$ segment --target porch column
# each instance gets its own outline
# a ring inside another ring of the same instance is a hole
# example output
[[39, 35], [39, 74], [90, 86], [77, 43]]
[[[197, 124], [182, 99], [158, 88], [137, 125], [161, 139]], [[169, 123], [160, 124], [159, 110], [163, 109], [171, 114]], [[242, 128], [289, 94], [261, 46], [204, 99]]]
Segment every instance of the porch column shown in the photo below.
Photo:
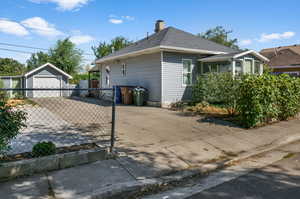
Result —
[[243, 59], [241, 63], [242, 65], [242, 73], [244, 76], [245, 72], [245, 59]]
[[234, 78], [236, 74], [235, 75], [236, 65], [236, 61], [233, 59], [231, 64], [232, 68], [232, 74]]
[[252, 59], [252, 69], [250, 70], [252, 70], [251, 74], [254, 74], [255, 72], [255, 59]]

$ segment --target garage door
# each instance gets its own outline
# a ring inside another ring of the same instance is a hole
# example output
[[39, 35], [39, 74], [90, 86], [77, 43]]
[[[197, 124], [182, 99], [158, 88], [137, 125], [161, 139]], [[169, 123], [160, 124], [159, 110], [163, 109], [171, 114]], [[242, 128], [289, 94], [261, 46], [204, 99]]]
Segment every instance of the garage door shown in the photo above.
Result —
[[[45, 77], [39, 76], [35, 76], [33, 79], [33, 87], [36, 88], [61, 88], [61, 78], [56, 76], [49, 76]], [[60, 97], [61, 95], [61, 91], [34, 91], [34, 96], [35, 98], [48, 97]]]

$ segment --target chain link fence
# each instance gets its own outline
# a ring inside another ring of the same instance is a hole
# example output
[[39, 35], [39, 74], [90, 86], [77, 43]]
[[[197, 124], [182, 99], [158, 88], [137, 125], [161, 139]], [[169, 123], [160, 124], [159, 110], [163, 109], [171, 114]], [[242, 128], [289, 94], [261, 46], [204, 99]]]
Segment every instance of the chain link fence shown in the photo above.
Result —
[[114, 89], [81, 89], [73, 88], [71, 89], [0, 89], [0, 153], [2, 161], [9, 161], [21, 158], [30, 158], [40, 156], [92, 148], [101, 146], [109, 148], [112, 152], [114, 143], [115, 119], [115, 93]]

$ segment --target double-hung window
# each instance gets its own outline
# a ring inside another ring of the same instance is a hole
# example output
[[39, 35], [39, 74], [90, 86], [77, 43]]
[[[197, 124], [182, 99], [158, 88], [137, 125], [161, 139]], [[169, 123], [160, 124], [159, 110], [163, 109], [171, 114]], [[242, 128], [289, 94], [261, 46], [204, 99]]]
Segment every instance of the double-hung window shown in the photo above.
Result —
[[259, 61], [255, 61], [255, 65], [254, 72], [256, 74], [260, 74], [260, 62]]
[[126, 75], [126, 71], [127, 73], [126, 69], [126, 65], [124, 62], [121, 66], [121, 72], [123, 77], [127, 76]]
[[183, 85], [192, 85], [192, 60], [188, 59], [183, 59], [182, 64], [183, 62]]

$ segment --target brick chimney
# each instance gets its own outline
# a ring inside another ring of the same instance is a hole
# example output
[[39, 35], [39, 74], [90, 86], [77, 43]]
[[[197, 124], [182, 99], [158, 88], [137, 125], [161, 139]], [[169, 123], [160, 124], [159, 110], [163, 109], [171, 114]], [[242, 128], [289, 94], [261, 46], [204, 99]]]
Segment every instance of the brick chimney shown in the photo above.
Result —
[[155, 33], [157, 33], [164, 29], [165, 27], [165, 22], [162, 20], [157, 20], [155, 26]]

